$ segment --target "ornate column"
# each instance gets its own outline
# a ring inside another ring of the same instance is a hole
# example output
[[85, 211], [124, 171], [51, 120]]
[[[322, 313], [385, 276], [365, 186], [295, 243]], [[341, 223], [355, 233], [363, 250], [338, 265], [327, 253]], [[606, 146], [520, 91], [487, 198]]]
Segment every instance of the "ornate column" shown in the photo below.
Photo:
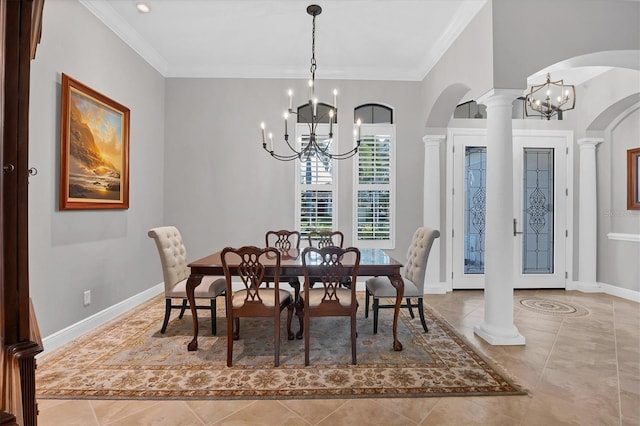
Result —
[[519, 332], [513, 321], [514, 244], [513, 225], [513, 205], [514, 199], [513, 168], [512, 102], [522, 91], [493, 89], [477, 101], [487, 106], [487, 170], [486, 193], [485, 281], [484, 300], [485, 304], [484, 321], [473, 329], [475, 333], [492, 345], [525, 345], [525, 338]]
[[580, 150], [579, 169], [579, 244], [578, 277], [577, 289], [584, 292], [602, 292], [601, 288], [597, 281], [596, 273], [597, 257], [597, 190], [596, 167], [596, 146], [604, 140], [600, 138], [582, 138], [577, 141]]
[[444, 282], [441, 282], [440, 275], [440, 253], [441, 247], [440, 240], [444, 237], [444, 233], [442, 229], [440, 212], [441, 208], [441, 188], [440, 147], [447, 137], [443, 134], [438, 134], [434, 135], [424, 135], [423, 140], [425, 148], [423, 204], [423, 226], [439, 230], [442, 237], [435, 239], [430, 252], [425, 275], [425, 281], [424, 290], [425, 294], [442, 294], [446, 293], [446, 287]]

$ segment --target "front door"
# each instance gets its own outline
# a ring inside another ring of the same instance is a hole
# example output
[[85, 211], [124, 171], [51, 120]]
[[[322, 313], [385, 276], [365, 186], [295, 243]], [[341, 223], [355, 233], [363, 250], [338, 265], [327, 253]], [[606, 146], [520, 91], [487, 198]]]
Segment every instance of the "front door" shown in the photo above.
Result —
[[[572, 137], [570, 132], [553, 132], [514, 130], [513, 144], [514, 150], [513, 171], [514, 193], [513, 217], [514, 247], [504, 252], [505, 260], [514, 262], [515, 267], [514, 288], [564, 288], [566, 284], [568, 192], [567, 185], [568, 144]], [[486, 175], [491, 172], [486, 166], [486, 130], [455, 130], [450, 133], [453, 144], [453, 174], [452, 205], [453, 212], [451, 268], [453, 289], [484, 289], [485, 243], [485, 225]]]

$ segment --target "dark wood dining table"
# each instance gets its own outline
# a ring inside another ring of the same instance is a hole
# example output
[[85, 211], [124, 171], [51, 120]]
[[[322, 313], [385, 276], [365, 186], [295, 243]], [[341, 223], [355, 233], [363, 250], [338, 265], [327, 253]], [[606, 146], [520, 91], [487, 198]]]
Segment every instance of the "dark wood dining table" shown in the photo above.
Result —
[[[396, 289], [396, 298], [393, 322], [393, 350], [402, 351], [402, 345], [397, 337], [397, 326], [400, 307], [404, 293], [404, 284], [400, 270], [403, 265], [391, 257], [383, 249], [365, 248], [360, 250], [361, 254], [360, 264], [358, 268], [358, 276], [388, 276], [391, 283]], [[186, 290], [193, 321], [193, 339], [189, 342], [187, 347], [190, 352], [198, 349], [198, 320], [194, 294], [196, 288], [201, 282], [203, 276], [224, 276], [220, 250], [210, 255], [190, 263], [191, 272], [186, 285]], [[301, 249], [292, 248], [281, 252], [280, 281], [285, 283], [288, 278], [304, 276]], [[269, 265], [269, 258], [263, 262], [265, 266], [265, 276], [275, 276], [275, 262]], [[348, 271], [353, 262], [347, 254], [343, 260], [343, 264]], [[229, 268], [232, 275], [237, 275], [237, 265], [228, 262]], [[308, 261], [306, 267], [310, 267]]]

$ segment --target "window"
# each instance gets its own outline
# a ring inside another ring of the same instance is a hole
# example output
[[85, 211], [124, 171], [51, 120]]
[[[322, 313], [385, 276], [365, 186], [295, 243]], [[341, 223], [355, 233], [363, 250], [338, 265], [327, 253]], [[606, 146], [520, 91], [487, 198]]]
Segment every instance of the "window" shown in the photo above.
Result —
[[[336, 225], [337, 213], [336, 205], [337, 193], [337, 181], [335, 163], [330, 159], [320, 159], [314, 156], [303, 160], [296, 160], [296, 227], [300, 232], [302, 237], [306, 237], [310, 231], [333, 230]], [[309, 142], [309, 125], [298, 123], [296, 127], [296, 141], [303, 147]], [[316, 131], [316, 137], [321, 146], [329, 144], [329, 124], [318, 124]], [[334, 126], [333, 142], [329, 147], [330, 152], [338, 141], [337, 127]]]
[[394, 248], [395, 235], [395, 126], [392, 122], [392, 109], [381, 105], [368, 104], [355, 109], [355, 121], [361, 119], [360, 135], [361, 143], [357, 154], [354, 158], [354, 188], [355, 192], [354, 209], [354, 244], [360, 247]]

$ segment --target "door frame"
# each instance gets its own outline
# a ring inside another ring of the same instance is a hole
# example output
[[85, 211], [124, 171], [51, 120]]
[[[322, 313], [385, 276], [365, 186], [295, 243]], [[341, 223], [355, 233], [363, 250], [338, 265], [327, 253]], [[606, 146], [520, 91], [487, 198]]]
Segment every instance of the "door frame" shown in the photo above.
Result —
[[[454, 187], [455, 173], [458, 171], [454, 162], [454, 151], [457, 145], [455, 137], [473, 137], [486, 139], [487, 132], [486, 128], [448, 128], [447, 133], [446, 162], [446, 231], [447, 243], [445, 265], [445, 275], [446, 291], [453, 291], [454, 278], [454, 263], [455, 257], [453, 239], [456, 232], [459, 237], [464, 230], [454, 229], [455, 198], [455, 191], [464, 190]], [[574, 204], [573, 165], [574, 161], [573, 146], [574, 132], [570, 130], [520, 129], [513, 128], [513, 137], [530, 137], [538, 135], [542, 137], [560, 137], [566, 140], [566, 203], [566, 210], [565, 227], [567, 231], [565, 239], [565, 266], [566, 272], [564, 289], [573, 281], [573, 254]], [[516, 271], [521, 269], [518, 263]]]

